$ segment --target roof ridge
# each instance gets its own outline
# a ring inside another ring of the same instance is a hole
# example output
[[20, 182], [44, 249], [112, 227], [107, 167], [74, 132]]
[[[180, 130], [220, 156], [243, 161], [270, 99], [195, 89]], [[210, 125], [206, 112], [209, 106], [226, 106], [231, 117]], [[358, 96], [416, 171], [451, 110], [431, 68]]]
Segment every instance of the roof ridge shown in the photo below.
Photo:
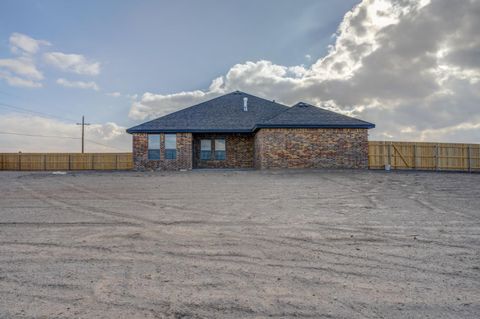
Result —
[[[325, 116], [331, 115], [344, 120], [349, 121], [354, 121], [359, 124], [348, 124], [351, 125], [363, 125], [371, 127], [375, 127], [375, 125], [369, 122], [361, 120], [357, 118], [340, 113], [329, 110], [325, 108], [301, 101], [294, 104], [294, 105], [270, 118], [265, 120], [262, 122], [257, 124], [257, 127], [273, 125], [295, 126], [297, 124], [293, 124], [279, 123], [283, 121], [282, 116], [287, 113], [294, 115], [295, 114], [294, 110], [296, 109], [308, 107], [313, 108], [317, 111], [323, 112], [329, 114]], [[280, 122], [276, 123], [274, 120], [278, 118]], [[309, 125], [304, 124], [299, 125], [307, 126]], [[311, 126], [316, 126], [316, 124], [312, 124]], [[347, 125], [346, 123], [342, 125]]]
[[265, 119], [261, 122], [260, 123], [256, 123], [255, 126], [257, 126], [267, 122], [273, 119], [286, 112], [290, 110], [293, 106], [291, 107], [287, 106], [288, 108], [269, 118]]
[[229, 92], [231, 93], [224, 94], [207, 100], [190, 106], [185, 107], [176, 111], [157, 117], [148, 121], [135, 126], [128, 129], [129, 130], [136, 128], [138, 126], [144, 125], [157, 120], [160, 118], [168, 116], [173, 115], [182, 111], [192, 108], [210, 101], [212, 101], [224, 96], [229, 95], [235, 93], [233, 92]]
[[240, 91], [236, 90], [239, 92], [246, 95], [259, 99], [263, 100], [272, 104], [274, 104], [282, 106], [289, 108], [291, 108], [290, 107], [284, 104], [276, 102], [276, 100], [272, 100], [258, 96], [245, 92]]
[[337, 112], [327, 109], [323, 107], [318, 106], [307, 102], [300, 101], [298, 102], [291, 107], [301, 107], [302, 104], [310, 106], [315, 107], [323, 111], [331, 113], [337, 115], [335, 116], [340, 116], [345, 117], [351, 119], [355, 119], [355, 120], [363, 122], [367, 124], [371, 124], [371, 123], [359, 119], [355, 117], [349, 116], [342, 113]]

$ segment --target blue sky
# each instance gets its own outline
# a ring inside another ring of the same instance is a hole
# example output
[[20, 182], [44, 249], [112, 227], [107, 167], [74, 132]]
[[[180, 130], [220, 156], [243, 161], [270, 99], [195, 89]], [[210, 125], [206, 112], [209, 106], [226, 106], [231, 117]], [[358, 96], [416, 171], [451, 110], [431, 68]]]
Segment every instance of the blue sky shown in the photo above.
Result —
[[[55, 136], [79, 136], [80, 130], [75, 124], [83, 113], [91, 124], [86, 131], [87, 138], [109, 146], [87, 144], [87, 151], [131, 150], [131, 136], [125, 133], [125, 128], [238, 89], [259, 96], [290, 105], [303, 101], [375, 123], [377, 128], [369, 131], [371, 140], [392, 140], [478, 143], [480, 139], [480, 37], [479, 0], [421, 0], [315, 0], [287, 1], [275, 0], [215, 1], [209, 0], [153, 1], [46, 1], [2, 0], [0, 7], [0, 151], [78, 151], [78, 142], [67, 139], [6, 134], [2, 132]], [[22, 112], [4, 104], [35, 110], [37, 114]], [[44, 118], [45, 112], [55, 117]]]
[[[127, 126], [136, 122], [127, 116], [131, 103], [127, 97], [115, 98], [104, 94], [110, 92], [119, 92], [123, 94], [141, 94], [145, 92], [153, 92], [161, 94], [207, 87], [213, 78], [222, 74], [234, 64], [265, 59], [284, 65], [295, 65], [312, 63], [304, 55], [319, 56], [325, 54], [327, 47], [333, 40], [331, 36], [336, 30], [345, 13], [354, 5], [354, 1], [147, 1], [6, 1], [0, 3], [0, 58], [11, 58], [9, 38], [15, 32], [48, 41], [52, 45], [41, 48], [41, 52], [55, 51], [83, 55], [88, 59], [100, 63], [100, 73], [95, 76], [82, 75], [62, 72], [47, 65], [39, 57], [37, 65], [44, 75], [43, 88], [12, 87], [0, 79], [0, 102], [8, 103], [77, 120], [84, 113], [89, 121], [101, 123], [111, 121]], [[93, 81], [100, 87], [100, 91], [62, 87], [55, 82], [59, 77], [72, 81]]]

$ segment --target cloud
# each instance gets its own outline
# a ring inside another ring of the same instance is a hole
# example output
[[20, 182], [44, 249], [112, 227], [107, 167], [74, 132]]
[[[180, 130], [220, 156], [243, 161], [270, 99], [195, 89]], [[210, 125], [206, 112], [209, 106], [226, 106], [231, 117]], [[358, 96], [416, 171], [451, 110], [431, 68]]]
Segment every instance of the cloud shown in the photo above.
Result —
[[[10, 86], [37, 88], [42, 87], [43, 74], [37, 67], [36, 61], [37, 53], [41, 46], [51, 46], [50, 42], [43, 40], [38, 40], [24, 34], [18, 33], [12, 33], [9, 39], [10, 48], [12, 53], [17, 55], [10, 58], [0, 58], [0, 79], [5, 80]], [[100, 63], [87, 60], [83, 55], [75, 54], [66, 54], [59, 52], [48, 52], [43, 55], [44, 62], [65, 71], [86, 75], [98, 75], [100, 72]], [[73, 87], [77, 88], [99, 90], [98, 85], [94, 82], [72, 81], [60, 78], [57, 83], [66, 87]]]
[[19, 58], [7, 59], [0, 59], [0, 77], [7, 81], [8, 84], [13, 86], [34, 87], [40, 87], [43, 85], [38, 81], [44, 79], [43, 75], [37, 68], [32, 58], [28, 57], [17, 57]]
[[98, 91], [99, 89], [98, 85], [94, 82], [92, 81], [88, 82], [80, 81], [70, 81], [63, 78], [58, 78], [60, 79], [57, 79], [56, 83], [62, 86], [71, 88], [90, 89], [94, 89], [92, 90]]
[[100, 72], [100, 63], [96, 62], [88, 61], [83, 55], [77, 54], [67, 54], [60, 52], [50, 52], [44, 54], [43, 58], [45, 62], [63, 71], [75, 73], [85, 75], [98, 75]]
[[[76, 152], [80, 151], [81, 143], [80, 139], [81, 135], [80, 126], [42, 117], [32, 116], [17, 114], [8, 114], [0, 116], [0, 144], [3, 152], [57, 152], [61, 151], [68, 152]], [[131, 151], [131, 136], [125, 133], [125, 128], [113, 123], [106, 123], [102, 124], [93, 124], [85, 128], [85, 144], [86, 152], [126, 152]], [[26, 134], [31, 136], [3, 134], [5, 132]], [[47, 137], [39, 137], [38, 135], [49, 136]]]
[[31, 55], [36, 53], [39, 49], [41, 45], [46, 46], [52, 45], [48, 41], [42, 40], [37, 40], [30, 37], [24, 34], [18, 33], [12, 33], [9, 39], [10, 47], [12, 52], [16, 54], [19, 53], [27, 54]]
[[28, 87], [35, 88], [42, 87], [42, 83], [36, 81], [23, 78], [10, 74], [12, 73], [1, 71], [0, 69], [0, 78], [6, 80], [8, 84], [12, 86], [23, 87]]
[[467, 121], [453, 126], [444, 127], [437, 129], [429, 129], [422, 131], [420, 138], [421, 141], [435, 141], [439, 142], [450, 139], [453, 140], [462, 140], [466, 134], [473, 137], [474, 140], [479, 141], [480, 139], [480, 121], [474, 122]]
[[43, 79], [43, 75], [36, 67], [32, 59], [24, 57], [13, 59], [0, 59], [0, 69], [6, 69], [19, 75], [21, 75], [35, 80], [39, 80]]
[[208, 89], [166, 94], [145, 93], [132, 104], [129, 115], [133, 119], [142, 120], [163, 115], [237, 89], [282, 102], [290, 105], [301, 100], [322, 106], [376, 123], [378, 127], [370, 132], [373, 139], [422, 140], [440, 138], [445, 141], [478, 142], [478, 135], [480, 119], [480, 38], [477, 33], [480, 28], [480, 1], [419, 0], [364, 0], [345, 15], [335, 36], [335, 41], [326, 55], [317, 59], [311, 67], [278, 65], [270, 61], [250, 61], [232, 66], [224, 75], [213, 80]]
[[167, 95], [154, 94], [148, 92], [144, 93], [140, 101], [135, 101], [129, 112], [129, 117], [136, 119], [142, 120], [148, 117], [152, 117], [159, 116], [173, 112], [177, 110], [209, 99], [221, 95], [218, 93], [209, 91], [205, 92], [198, 90], [197, 91], [187, 92], [183, 92]]

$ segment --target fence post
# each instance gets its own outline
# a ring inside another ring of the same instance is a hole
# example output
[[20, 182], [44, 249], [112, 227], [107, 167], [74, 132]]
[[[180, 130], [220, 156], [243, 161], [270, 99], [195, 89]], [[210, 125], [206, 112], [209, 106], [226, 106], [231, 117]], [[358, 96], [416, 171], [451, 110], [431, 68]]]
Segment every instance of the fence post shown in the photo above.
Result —
[[468, 168], [468, 172], [471, 172], [471, 168], [472, 164], [471, 159], [472, 161], [471, 156], [471, 147], [469, 144], [467, 147], [467, 152]]
[[387, 147], [388, 159], [388, 164], [391, 168], [392, 164], [392, 158], [391, 160], [392, 152], [392, 142], [389, 142], [388, 149]]
[[382, 146], [381, 150], [383, 151], [381, 151], [383, 163], [384, 169], [388, 163], [387, 161], [386, 150], [386, 143], [384, 140]]
[[18, 156], [18, 163], [19, 171], [21, 171], [22, 170], [21, 165], [21, 154], [23, 153], [19, 153]]
[[44, 171], [48, 170], [47, 169], [47, 154], [44, 154], [43, 158], [44, 164]]
[[91, 165], [91, 170], [94, 170], [95, 164], [95, 154], [92, 153], [91, 156], [92, 156]]
[[68, 169], [70, 172], [71, 168], [71, 154], [68, 154]]
[[418, 144], [414, 143], [413, 148], [413, 169], [416, 169], [417, 167], [417, 145]]
[[439, 169], [439, 145], [437, 142], [435, 150], [435, 168], [437, 172]]
[[116, 164], [115, 165], [117, 171], [119, 169], [118, 164], [118, 154], [116, 154], [115, 157], [115, 162]]

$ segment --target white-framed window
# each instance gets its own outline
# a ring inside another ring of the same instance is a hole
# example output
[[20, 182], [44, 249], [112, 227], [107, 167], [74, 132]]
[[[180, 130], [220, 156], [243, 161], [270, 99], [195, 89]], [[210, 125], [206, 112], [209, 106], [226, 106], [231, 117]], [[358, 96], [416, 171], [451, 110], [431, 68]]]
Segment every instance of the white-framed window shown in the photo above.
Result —
[[226, 144], [225, 139], [215, 139], [215, 160], [225, 160], [226, 158]]
[[202, 139], [200, 145], [201, 143], [200, 158], [202, 160], [210, 160], [211, 158], [211, 139]]
[[176, 159], [176, 150], [177, 149], [176, 142], [176, 134], [165, 134], [165, 159]]
[[149, 134], [148, 137], [148, 159], [151, 160], [160, 160], [160, 135], [158, 134]]

